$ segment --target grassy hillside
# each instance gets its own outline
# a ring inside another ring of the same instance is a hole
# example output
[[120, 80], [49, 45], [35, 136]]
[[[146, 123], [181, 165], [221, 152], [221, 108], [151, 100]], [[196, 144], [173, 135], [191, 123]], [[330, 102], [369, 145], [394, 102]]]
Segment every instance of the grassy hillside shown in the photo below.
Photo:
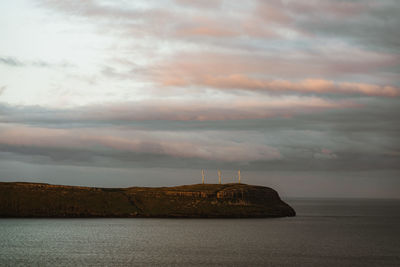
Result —
[[149, 188], [145, 187], [115, 188], [98, 188], [54, 185], [33, 183], [0, 183], [0, 217], [7, 217], [194, 217], [272, 217], [295, 216], [294, 210], [280, 199], [278, 193], [271, 188], [241, 184], [201, 184], [172, 187]]

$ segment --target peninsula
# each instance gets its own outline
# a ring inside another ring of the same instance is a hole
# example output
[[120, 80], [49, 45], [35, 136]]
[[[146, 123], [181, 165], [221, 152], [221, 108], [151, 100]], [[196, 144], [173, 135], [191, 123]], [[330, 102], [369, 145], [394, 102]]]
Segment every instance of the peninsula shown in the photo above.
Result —
[[295, 216], [295, 210], [282, 201], [276, 191], [267, 187], [235, 183], [227, 184], [200, 184], [171, 187], [157, 187], [101, 188], [42, 184], [44, 183], [0, 182], [0, 217], [55, 217], [59, 218], [88, 217], [149, 217], [194, 218], [240, 218], [263, 217], [276, 217]]

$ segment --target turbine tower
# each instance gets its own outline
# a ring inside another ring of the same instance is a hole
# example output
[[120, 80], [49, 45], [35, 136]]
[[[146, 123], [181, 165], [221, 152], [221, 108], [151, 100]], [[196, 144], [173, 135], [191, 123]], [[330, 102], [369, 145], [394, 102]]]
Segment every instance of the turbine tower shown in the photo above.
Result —
[[204, 170], [202, 168], [202, 184], [204, 184], [205, 178]]
[[241, 174], [239, 169], [238, 172], [238, 183], [241, 183]]
[[221, 172], [222, 171], [218, 170], [219, 184], [221, 184]]

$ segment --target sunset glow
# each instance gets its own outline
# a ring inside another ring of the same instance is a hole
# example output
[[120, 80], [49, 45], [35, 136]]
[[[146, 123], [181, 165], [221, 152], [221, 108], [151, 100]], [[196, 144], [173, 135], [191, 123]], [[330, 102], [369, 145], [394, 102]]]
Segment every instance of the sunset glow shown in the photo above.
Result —
[[[400, 182], [396, 178], [400, 173], [400, 67], [399, 5], [396, 0], [372, 1], [255, 0], [247, 1], [204, 0], [200, 1], [172, 0], [137, 1], [83, 0], [16, 0], [1, 2], [0, 10], [0, 179], [56, 182], [61, 184], [111, 186], [178, 184], [188, 178], [187, 183], [199, 181], [199, 169], [223, 170], [231, 174], [240, 168], [249, 180], [264, 185], [274, 184], [283, 189], [283, 194], [314, 196], [317, 188], [334, 197], [343, 189], [346, 196], [356, 195], [370, 197], [399, 196]], [[296, 183], [303, 183], [309, 186], [295, 192]], [[81, 181], [67, 178], [76, 174], [83, 175]], [[364, 174], [366, 179], [362, 186], [355, 182]], [[329, 185], [324, 187], [314, 180], [318, 177]], [[300, 180], [291, 179], [296, 171]]]

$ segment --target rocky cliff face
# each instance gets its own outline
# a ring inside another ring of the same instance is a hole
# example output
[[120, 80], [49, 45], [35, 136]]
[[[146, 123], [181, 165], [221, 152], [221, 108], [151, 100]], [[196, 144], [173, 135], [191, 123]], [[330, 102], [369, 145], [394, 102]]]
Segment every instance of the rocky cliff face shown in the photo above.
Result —
[[0, 217], [188, 217], [192, 218], [209, 217], [272, 217], [295, 216], [295, 212], [291, 207], [281, 200], [277, 192], [271, 188], [241, 184], [202, 184], [173, 187], [151, 188], [140, 187], [122, 188], [97, 188], [28, 183], [0, 183]]

